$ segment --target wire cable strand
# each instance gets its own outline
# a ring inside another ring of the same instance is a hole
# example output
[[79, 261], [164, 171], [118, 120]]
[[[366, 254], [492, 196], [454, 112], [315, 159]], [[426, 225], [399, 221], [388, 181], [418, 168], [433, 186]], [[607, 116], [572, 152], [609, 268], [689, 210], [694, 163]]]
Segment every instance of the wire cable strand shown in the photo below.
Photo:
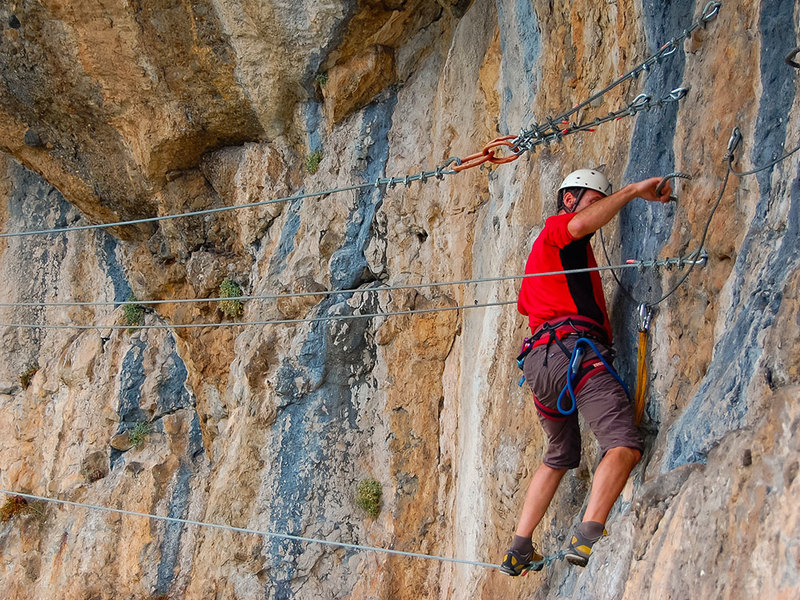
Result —
[[[516, 300], [467, 304], [433, 308], [346, 315], [331, 315], [294, 319], [281, 319], [250, 321], [208, 323], [131, 325], [98, 324], [88, 325], [17, 323], [0, 323], [0, 327], [31, 329], [96, 330], [180, 329], [292, 324], [345, 320], [419, 314], [454, 310], [503, 306], [515, 304]], [[660, 265], [697, 263], [693, 260], [668, 258], [652, 261], [638, 261], [622, 265], [601, 266], [569, 270], [468, 280], [462, 280], [458, 282], [436, 282], [424, 285], [434, 287], [464, 283], [475, 283], [567, 274], [634, 268], [653, 268]], [[76, 306], [69, 303], [55, 303], [51, 304], [41, 303], [5, 303], [4, 306]], [[385, 291], [391, 288], [358, 288], [349, 292]], [[414, 289], [424, 286], [414, 285], [396, 286], [390, 289]], [[183, 302], [194, 301], [206, 303], [207, 299], [182, 299]], [[328, 294], [345, 293], [341, 291], [328, 290]], [[137, 302], [125, 302], [116, 304], [137, 304]], [[302, 295], [316, 295], [303, 291]], [[223, 298], [223, 300], [231, 300], [235, 298]], [[104, 305], [111, 303], [100, 303]]]
[[[737, 172], [732, 166], [734, 157], [733, 153], [741, 138], [740, 134], [734, 134], [739, 136], [739, 141], [734, 142], [734, 136], [729, 143], [728, 152], [725, 156], [726, 172], [720, 190], [705, 224], [698, 248], [690, 253], [686, 257], [699, 257], [703, 251], [712, 219], [720, 204], [728, 183], [731, 174], [741, 177], [752, 175], [770, 168], [787, 159], [800, 150], [800, 144], [780, 157], [766, 164], [748, 171]], [[689, 268], [669, 291], [653, 302], [640, 302], [622, 283], [613, 269], [612, 274], [621, 291], [635, 304], [644, 304], [648, 307], [653, 307], [670, 297], [687, 280], [697, 262], [691, 261]], [[607, 262], [611, 263], [601, 228], [600, 233], [601, 245]]]
[[[738, 172], [734, 170], [732, 166], [733, 158], [733, 149], [730, 149], [725, 158], [727, 168], [721, 189], [704, 228], [700, 243], [697, 250], [690, 254], [698, 256], [703, 249], [713, 216], [719, 206], [723, 196], [731, 174], [741, 177], [754, 174], [767, 169], [790, 157], [800, 149], [800, 144], [797, 147], [777, 159], [767, 164], [749, 171], [743, 172]], [[672, 295], [688, 277], [695, 263], [692, 263], [689, 269], [675, 286], [667, 293], [654, 303], [648, 306], [654, 306]]]
[[293, 201], [325, 196], [348, 191], [352, 191], [376, 186], [376, 182], [369, 182], [315, 192], [301, 194], [231, 206], [227, 206], [188, 212], [139, 219], [96, 224], [16, 232], [0, 233], [0, 238], [12, 238], [92, 230], [105, 229], [115, 227], [149, 223], [188, 217], [206, 215]]
[[32, 500], [58, 504], [86, 509], [167, 522], [177, 524], [211, 528], [239, 533], [259, 535], [259, 536], [307, 543], [314, 543], [360, 551], [373, 552], [452, 563], [495, 569], [499, 569], [500, 565], [484, 562], [397, 550], [380, 547], [341, 542], [282, 533], [263, 531], [250, 528], [239, 527], [223, 524], [172, 517], [122, 509], [31, 494], [12, 491], [0, 488], [0, 493]]
[[732, 168], [732, 156], [727, 165], [730, 171], [730, 172], [739, 177], [741, 177], [755, 174], [770, 168], [788, 158], [800, 150], [800, 144], [798, 146], [776, 159], [765, 165], [752, 169], [752, 170], [740, 172]]
[[494, 307], [515, 304], [517, 300], [509, 301], [481, 303], [409, 310], [347, 315], [330, 315], [310, 318], [231, 322], [210, 323], [132, 325], [104, 325], [100, 324], [84, 325], [12, 323], [0, 323], [0, 327], [31, 329], [93, 330], [137, 330], [148, 329], [163, 330], [255, 326], [308, 323], [394, 316], [422, 314], [465, 309]]
[[385, 286], [354, 288], [338, 290], [327, 290], [257, 295], [248, 295], [220, 297], [149, 300], [104, 301], [18, 302], [0, 302], [0, 307], [90, 307], [109, 306], [177, 304], [230, 301], [256, 301], [319, 296], [328, 296], [342, 294], [363, 294], [375, 292], [381, 292], [462, 285], [477, 284], [524, 279], [532, 277], [550, 276], [597, 271], [603, 271], [619, 269], [636, 268], [640, 267], [639, 261], [635, 264], [610, 265], [599, 267], [526, 274], [466, 279], [449, 281], [412, 284], [400, 284], [392, 286]]

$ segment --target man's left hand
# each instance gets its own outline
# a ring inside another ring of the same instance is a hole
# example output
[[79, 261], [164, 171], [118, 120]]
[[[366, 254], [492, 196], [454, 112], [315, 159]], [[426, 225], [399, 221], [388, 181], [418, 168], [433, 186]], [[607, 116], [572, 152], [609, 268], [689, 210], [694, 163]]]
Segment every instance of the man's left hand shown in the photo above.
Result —
[[666, 182], [661, 191], [660, 195], [656, 193], [656, 189], [663, 178], [657, 177], [653, 177], [641, 181], [637, 183], [637, 196], [643, 198], [644, 200], [665, 203], [669, 201], [672, 193], [672, 188], [669, 181]]

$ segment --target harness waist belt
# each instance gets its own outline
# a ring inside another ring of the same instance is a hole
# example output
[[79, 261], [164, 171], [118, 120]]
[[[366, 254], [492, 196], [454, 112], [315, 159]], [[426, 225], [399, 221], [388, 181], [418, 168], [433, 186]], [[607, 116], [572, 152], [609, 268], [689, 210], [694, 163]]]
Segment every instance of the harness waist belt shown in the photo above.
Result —
[[547, 321], [538, 327], [530, 339], [532, 348], [542, 345], [552, 343], [553, 338], [560, 340], [568, 335], [573, 334], [588, 335], [607, 345], [609, 344], [608, 336], [604, 328], [599, 324], [593, 320], [579, 315], [570, 315]]

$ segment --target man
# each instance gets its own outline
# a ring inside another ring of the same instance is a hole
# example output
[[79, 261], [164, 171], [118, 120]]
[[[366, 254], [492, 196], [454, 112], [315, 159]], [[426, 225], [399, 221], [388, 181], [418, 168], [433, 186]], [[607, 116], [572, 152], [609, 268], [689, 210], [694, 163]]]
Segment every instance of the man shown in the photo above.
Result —
[[[501, 566], [503, 572], [516, 577], [532, 564], [542, 560], [530, 541], [567, 470], [576, 468], [580, 462], [581, 439], [575, 406], [588, 423], [600, 444], [602, 459], [595, 473], [584, 519], [573, 536], [565, 558], [572, 564], [586, 567], [593, 545], [604, 534], [604, 522], [632, 470], [641, 458], [644, 445], [635, 425], [631, 404], [624, 389], [612, 371], [598, 358], [595, 348], [610, 366], [612, 355], [611, 332], [599, 272], [524, 278], [518, 300], [518, 310], [528, 317], [533, 337], [529, 339], [532, 348], [524, 359], [523, 371], [533, 393], [539, 419], [549, 442], [542, 464], [538, 468], [531, 480], [513, 541]], [[637, 196], [649, 201], [668, 202], [672, 188], [668, 185], [657, 195], [656, 188], [661, 179], [652, 178], [631, 184], [612, 194], [610, 181], [597, 170], [581, 169], [568, 175], [559, 188], [557, 214], [547, 219], [543, 230], [535, 241], [526, 265], [525, 274], [597, 267], [589, 238]], [[571, 370], [574, 395], [563, 393], [570, 361], [578, 343], [581, 353]], [[531, 569], [540, 570], [542, 565], [533, 564]]]

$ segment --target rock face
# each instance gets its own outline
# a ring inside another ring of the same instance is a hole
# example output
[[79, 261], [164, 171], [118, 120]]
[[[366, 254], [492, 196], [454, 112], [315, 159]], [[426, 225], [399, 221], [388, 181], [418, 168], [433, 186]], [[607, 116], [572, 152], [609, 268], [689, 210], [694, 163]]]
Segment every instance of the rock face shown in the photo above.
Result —
[[[800, 418], [800, 153], [753, 176], [725, 178], [726, 143], [734, 125], [745, 135], [735, 163], [740, 170], [766, 164], [797, 144], [797, 72], [782, 60], [797, 42], [799, 14], [793, 1], [726, 2], [717, 16], [644, 75], [614, 90], [573, 118], [586, 121], [624, 107], [642, 92], [659, 99], [679, 86], [691, 89], [685, 99], [547, 145], [515, 162], [388, 188], [370, 186], [339, 193], [133, 226], [0, 238], [0, 301], [0, 374], [0, 488], [53, 498], [281, 534], [492, 563], [502, 558], [545, 443], [528, 390], [517, 387], [516, 352], [527, 326], [513, 305], [481, 306], [516, 299], [518, 279], [433, 287], [424, 283], [518, 275], [544, 219], [554, 211], [557, 183], [572, 169], [602, 163], [616, 187], [646, 176], [684, 170], [695, 178], [678, 184], [678, 204], [630, 203], [604, 233], [612, 262], [683, 255], [697, 247], [717, 198], [721, 197], [704, 242], [710, 258], [657, 307], [650, 335], [646, 454], [611, 514], [609, 530], [584, 571], [559, 562], [520, 581], [486, 568], [108, 513], [71, 506], [33, 503], [0, 525], [0, 578], [5, 598], [557, 598], [794, 598], [800, 595], [800, 514], [797, 510]], [[543, 0], [300, 2], [212, 0], [186, 3], [13, 0], [0, 6], [0, 230], [11, 233], [228, 207], [418, 173], [575, 105], [654, 52], [698, 17], [704, 6], [684, 0], [551, 3]], [[653, 301], [673, 290], [683, 272], [628, 270], [619, 275], [632, 300], [604, 274], [622, 376], [635, 378], [637, 302]], [[599, 451], [593, 437], [585, 436], [581, 467], [567, 475], [534, 540], [546, 554], [563, 549], [586, 501]], [[242, 317], [228, 316], [217, 301], [173, 302], [217, 297], [226, 279], [248, 294]], [[357, 507], [356, 485], [368, 477], [382, 483], [382, 508], [375, 519]], [[119, 304], [131, 298], [153, 302], [137, 313]], [[318, 150], [315, 173], [305, 159]]]

